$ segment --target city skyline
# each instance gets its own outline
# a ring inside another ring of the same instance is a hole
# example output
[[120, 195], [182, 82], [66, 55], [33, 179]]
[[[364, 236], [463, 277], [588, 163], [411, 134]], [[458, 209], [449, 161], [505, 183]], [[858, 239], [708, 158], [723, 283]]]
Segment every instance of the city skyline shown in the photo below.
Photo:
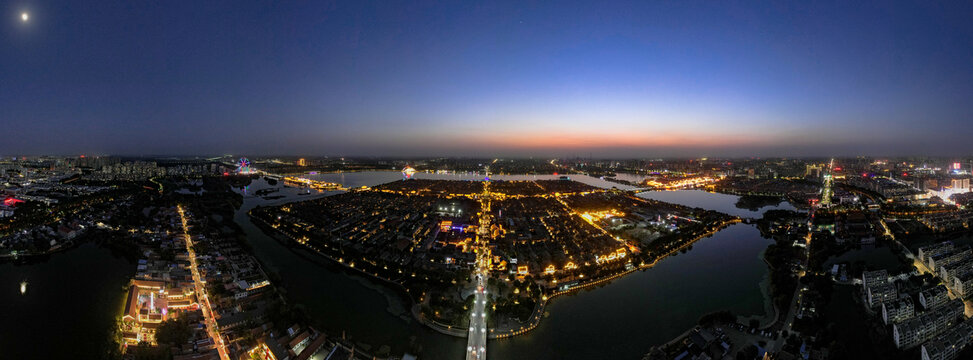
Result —
[[966, 134], [973, 132], [973, 108], [966, 100], [973, 92], [969, 39], [973, 38], [969, 4], [780, 4], [744, 7], [733, 4], [614, 3], [596, 6], [579, 2], [552, 4], [422, 4], [396, 5], [366, 2], [301, 4], [193, 4], [18, 2], [5, 5], [0, 70], [7, 91], [0, 98], [8, 135], [0, 154], [68, 154], [181, 155], [205, 153], [438, 156], [583, 156], [606, 157], [966, 155]]
[[0, 357], [22, 359], [295, 360], [584, 359], [698, 360], [973, 359], [973, 76], [973, 2], [863, 1], [428, 1], [326, 0], [305, 2], [253, 1], [11, 0], [0, 5], [0, 304]]

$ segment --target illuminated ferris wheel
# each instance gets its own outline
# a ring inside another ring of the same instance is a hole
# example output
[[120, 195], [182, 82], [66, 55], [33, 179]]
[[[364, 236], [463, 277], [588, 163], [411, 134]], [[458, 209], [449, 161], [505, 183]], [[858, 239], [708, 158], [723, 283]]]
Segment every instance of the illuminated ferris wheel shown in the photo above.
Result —
[[245, 157], [243, 157], [238, 160], [236, 164], [237, 166], [236, 172], [239, 174], [248, 174], [252, 173], [251, 162]]
[[403, 178], [407, 180], [413, 178], [413, 177], [416, 172], [416, 170], [410, 166], [406, 166], [402, 171]]

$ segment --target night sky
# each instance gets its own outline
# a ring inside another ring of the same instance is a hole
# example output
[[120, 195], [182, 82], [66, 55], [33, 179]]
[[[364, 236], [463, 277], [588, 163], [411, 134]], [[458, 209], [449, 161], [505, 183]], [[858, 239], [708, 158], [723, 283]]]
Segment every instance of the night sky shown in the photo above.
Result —
[[0, 154], [221, 154], [519, 156], [609, 156], [613, 157], [827, 155], [970, 155], [973, 133], [973, 2], [741, 2], [567, 1], [533, 2], [457, 1], [447, 2], [371, 1], [53, 1], [15, 0], [0, 2]]

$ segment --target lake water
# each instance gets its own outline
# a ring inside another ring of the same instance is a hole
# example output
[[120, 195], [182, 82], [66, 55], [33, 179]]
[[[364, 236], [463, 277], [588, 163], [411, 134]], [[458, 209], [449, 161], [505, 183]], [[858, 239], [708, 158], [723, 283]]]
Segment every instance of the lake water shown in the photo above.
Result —
[[[690, 252], [662, 260], [656, 267], [618, 279], [603, 287], [557, 298], [547, 308], [548, 315], [537, 329], [523, 336], [489, 342], [487, 351], [488, 359], [573, 359], [606, 358], [639, 359], [654, 345], [666, 342], [693, 326], [701, 315], [726, 308], [741, 316], [765, 316], [772, 313], [760, 287], [769, 270], [759, 256], [771, 241], [759, 237], [759, 231], [750, 225], [737, 224], [695, 244]], [[265, 234], [251, 223], [245, 212], [257, 205], [273, 205], [332, 194], [326, 192], [298, 196], [295, 189], [282, 187], [283, 198], [269, 201], [249, 195], [235, 217], [247, 233], [258, 257], [271, 270], [281, 276], [288, 298], [306, 308], [310, 316], [322, 320], [331, 331], [343, 331], [355, 339], [375, 346], [391, 345], [394, 354], [421, 349], [420, 357], [426, 359], [458, 359], [464, 356], [466, 339], [446, 336], [424, 328], [409, 317], [406, 300], [392, 288], [350, 272], [306, 251], [284, 245]], [[669, 202], [709, 208], [738, 215], [743, 213], [735, 210], [736, 196], [693, 191], [664, 192]], [[310, 175], [313, 179], [343, 183], [346, 187], [371, 186], [403, 178], [400, 173], [389, 171]], [[479, 175], [443, 175], [419, 173], [417, 178], [468, 180], [480, 180]], [[490, 179], [518, 180], [557, 179], [554, 175], [496, 175]], [[572, 179], [602, 187], [624, 186], [592, 177], [572, 175]], [[248, 189], [248, 193], [270, 186], [258, 179]]]
[[736, 203], [740, 196], [726, 194], [709, 192], [701, 190], [679, 190], [677, 191], [654, 191], [644, 192], [636, 195], [645, 198], [687, 206], [712, 210], [744, 218], [758, 218], [762, 217], [763, 213], [769, 210], [775, 209], [799, 211], [788, 202], [782, 201], [779, 205], [773, 206], [765, 206], [755, 211], [736, 207]]
[[[76, 248], [35, 260], [28, 264], [15, 264], [10, 262], [0, 263], [0, 359], [101, 359], [112, 344], [109, 334], [122, 310], [126, 294], [125, 286], [135, 271], [135, 265], [120, 257], [114, 257], [111, 252], [92, 243], [85, 243]], [[20, 283], [26, 279], [28, 284], [26, 293], [20, 294]]]

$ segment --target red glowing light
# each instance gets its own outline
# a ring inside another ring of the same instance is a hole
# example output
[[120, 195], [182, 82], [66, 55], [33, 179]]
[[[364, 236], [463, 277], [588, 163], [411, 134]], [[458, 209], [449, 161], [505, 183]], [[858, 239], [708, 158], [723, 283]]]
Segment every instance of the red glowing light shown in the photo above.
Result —
[[558, 176], [558, 173], [556, 172], [555, 171], [553, 175], [555, 176]]
[[11, 197], [7, 197], [2, 203], [6, 206], [14, 206], [17, 204], [22, 203], [25, 201]]
[[834, 171], [840, 171], [843, 169], [840, 167], [836, 167], [835, 166]]
[[223, 175], [223, 176], [227, 176], [230, 174], [228, 172], [224, 172]]

